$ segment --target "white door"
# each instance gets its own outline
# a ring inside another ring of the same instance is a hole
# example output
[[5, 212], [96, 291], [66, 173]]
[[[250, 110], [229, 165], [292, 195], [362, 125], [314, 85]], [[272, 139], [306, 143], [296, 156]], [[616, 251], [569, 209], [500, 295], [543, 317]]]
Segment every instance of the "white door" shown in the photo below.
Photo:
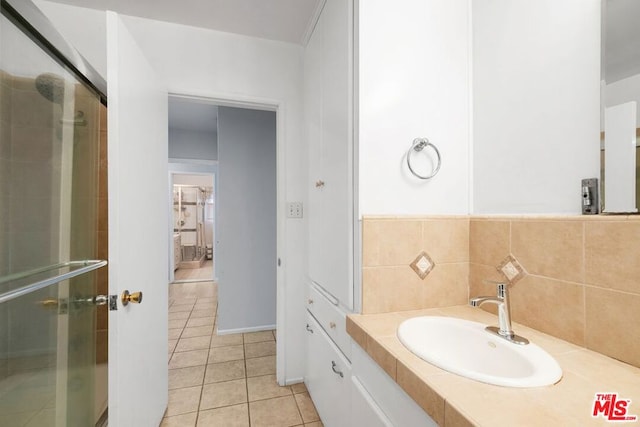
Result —
[[131, 292], [141, 291], [143, 295], [141, 303], [124, 306], [118, 300], [118, 309], [109, 313], [109, 425], [121, 427], [134, 426], [139, 427], [158, 426], [166, 409], [168, 392], [167, 350], [168, 294], [168, 242], [166, 230], [170, 226], [166, 203], [168, 144], [167, 92], [157, 80], [151, 67], [117, 13], [107, 12], [108, 106], [108, 138], [109, 242], [109, 293], [120, 295], [125, 289]]

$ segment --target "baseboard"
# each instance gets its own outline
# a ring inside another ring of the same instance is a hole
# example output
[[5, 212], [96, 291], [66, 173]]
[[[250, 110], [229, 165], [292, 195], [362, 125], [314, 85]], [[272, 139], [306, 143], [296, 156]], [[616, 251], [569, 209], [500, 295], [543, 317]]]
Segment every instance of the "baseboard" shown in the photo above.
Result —
[[226, 335], [239, 333], [260, 332], [258, 331], [276, 330], [276, 324], [272, 324], [270, 325], [266, 325], [251, 327], [244, 328], [228, 329], [217, 329], [217, 335]]
[[297, 377], [299, 378], [294, 378], [286, 379], [285, 381], [285, 385], [288, 386], [304, 382], [304, 378], [302, 377]]

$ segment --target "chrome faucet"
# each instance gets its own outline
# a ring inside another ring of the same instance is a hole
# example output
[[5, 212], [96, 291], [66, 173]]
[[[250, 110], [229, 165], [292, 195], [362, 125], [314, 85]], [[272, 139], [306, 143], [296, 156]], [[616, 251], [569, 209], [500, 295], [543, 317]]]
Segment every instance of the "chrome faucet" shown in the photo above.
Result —
[[485, 303], [492, 303], [498, 305], [498, 312], [499, 328], [492, 326], [487, 326], [486, 330], [515, 344], [525, 345], [529, 343], [529, 342], [526, 338], [516, 335], [513, 330], [511, 325], [510, 306], [510, 302], [508, 289], [508, 285], [504, 283], [496, 283], [497, 287], [497, 296], [483, 296], [470, 299], [469, 304], [474, 307], [479, 307]]

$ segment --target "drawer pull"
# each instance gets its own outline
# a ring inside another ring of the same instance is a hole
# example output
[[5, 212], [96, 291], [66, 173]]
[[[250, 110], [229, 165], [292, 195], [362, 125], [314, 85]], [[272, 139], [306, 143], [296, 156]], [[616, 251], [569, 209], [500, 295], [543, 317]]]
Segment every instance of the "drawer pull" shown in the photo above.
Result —
[[314, 333], [313, 329], [311, 328], [309, 324], [306, 325], [306, 330], [312, 333]]
[[332, 361], [332, 368], [333, 372], [337, 374], [342, 378], [344, 377], [344, 376], [343, 372], [336, 369], [337, 365], [335, 361]]
[[336, 323], [334, 322], [330, 322], [329, 325], [331, 329], [335, 329], [336, 327]]

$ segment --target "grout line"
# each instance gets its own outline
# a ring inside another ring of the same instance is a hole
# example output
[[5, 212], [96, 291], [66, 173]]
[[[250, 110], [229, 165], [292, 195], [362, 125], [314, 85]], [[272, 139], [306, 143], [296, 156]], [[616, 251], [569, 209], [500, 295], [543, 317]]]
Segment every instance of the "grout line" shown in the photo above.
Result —
[[[209, 343], [207, 347], [207, 357], [205, 361], [205, 366], [202, 379], [200, 396], [198, 404], [198, 408], [196, 416], [196, 423], [195, 425], [197, 426], [198, 421], [200, 414], [200, 410], [201, 402], [203, 397], [205, 381], [210, 353], [211, 351], [210, 347], [211, 343], [212, 335], [210, 335], [209, 338]], [[196, 300], [194, 304], [194, 310], [197, 303], [198, 299], [196, 296]], [[191, 315], [188, 317], [191, 318]]]
[[244, 337], [244, 333], [242, 334], [243, 350], [244, 373], [245, 385], [246, 389], [247, 407], [247, 414], [249, 425], [249, 427], [251, 427], [250, 403], [249, 401], [248, 378], [248, 374], [247, 361], [245, 343]]

